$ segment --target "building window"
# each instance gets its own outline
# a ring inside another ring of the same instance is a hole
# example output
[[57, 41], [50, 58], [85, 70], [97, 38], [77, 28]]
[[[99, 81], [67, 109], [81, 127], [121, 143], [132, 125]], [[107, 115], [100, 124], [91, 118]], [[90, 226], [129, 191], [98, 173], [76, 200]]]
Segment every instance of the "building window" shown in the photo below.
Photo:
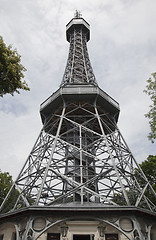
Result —
[[93, 234], [89, 235], [85, 235], [81, 234], [80, 235], [76, 234], [73, 235], [73, 240], [94, 240], [94, 235]]
[[14, 232], [13, 231], [11, 240], [16, 240], [16, 233]]
[[0, 240], [3, 240], [4, 234], [0, 234]]
[[47, 236], [47, 240], [60, 240], [60, 233], [48, 233]]
[[105, 240], [118, 240], [118, 234], [105, 234]]

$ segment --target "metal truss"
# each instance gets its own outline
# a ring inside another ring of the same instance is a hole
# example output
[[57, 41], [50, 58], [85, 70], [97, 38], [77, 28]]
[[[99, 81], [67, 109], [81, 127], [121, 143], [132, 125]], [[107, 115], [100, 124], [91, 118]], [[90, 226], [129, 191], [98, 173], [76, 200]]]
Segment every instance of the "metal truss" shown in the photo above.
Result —
[[83, 30], [83, 26], [82, 26], [78, 28], [74, 28], [74, 29], [70, 35], [70, 45], [69, 54], [65, 71], [61, 85], [62, 86], [66, 85], [67, 84], [90, 84], [97, 85], [93, 71], [91, 65], [88, 54], [87, 47], [87, 37], [86, 32]]
[[94, 103], [81, 102], [66, 103], [58, 109], [46, 119], [45, 124], [25, 164], [13, 186], [1, 207], [1, 211], [5, 212], [6, 203], [14, 190], [19, 193], [11, 210], [20, 209], [23, 207], [28, 207], [33, 205], [40, 206], [50, 206], [62, 203], [76, 202], [85, 203], [100, 203], [106, 206], [134, 206], [148, 209], [155, 212], [155, 205], [147, 198], [147, 193], [155, 194], [155, 193], [139, 166], [133, 157], [111, 115], [96, 104], [96, 100]]

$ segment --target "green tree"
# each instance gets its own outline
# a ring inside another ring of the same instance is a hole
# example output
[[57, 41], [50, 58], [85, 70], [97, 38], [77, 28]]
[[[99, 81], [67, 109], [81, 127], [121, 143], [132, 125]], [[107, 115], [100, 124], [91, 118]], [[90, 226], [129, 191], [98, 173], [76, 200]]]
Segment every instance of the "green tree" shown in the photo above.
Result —
[[156, 154], [155, 156], [151, 155], [149, 155], [147, 159], [148, 160], [143, 161], [140, 165], [140, 166], [147, 178], [149, 182], [152, 186], [155, 191], [156, 191]]
[[[139, 164], [141, 168], [149, 182], [152, 186], [155, 192], [156, 190], [156, 156], [150, 155], [146, 158], [148, 159], [144, 161], [140, 164]], [[124, 198], [123, 193], [118, 193], [117, 195], [116, 193], [113, 199], [114, 202], [120, 205], [125, 205], [126, 203], [125, 199]], [[126, 191], [131, 204], [133, 205], [138, 197], [137, 192], [133, 192], [133, 191], [134, 190], [130, 189]], [[145, 182], [144, 181], [144, 180], [140, 175], [138, 171], [138, 169], [136, 169], [135, 172], [134, 176], [135, 176], [137, 180], [140, 185], [140, 186], [144, 187]], [[145, 193], [145, 194], [156, 206], [156, 199], [152, 192], [147, 189]]]
[[[13, 184], [12, 176], [7, 172], [2, 173], [0, 170], [0, 206], [3, 202], [3, 200], [4, 200], [6, 196]], [[1, 211], [2, 212], [6, 212], [13, 208], [14, 205], [17, 199], [17, 198], [19, 195], [18, 191], [17, 191], [14, 186], [13, 190], [9, 196], [6, 205], [5, 203]]]
[[10, 176], [8, 172], [4, 172], [3, 174], [0, 170], [0, 205], [1, 205], [4, 199], [11, 187], [13, 183], [12, 176]]
[[149, 119], [150, 130], [151, 130], [148, 136], [148, 138], [153, 144], [156, 138], [156, 73], [154, 73], [153, 72], [152, 77], [151, 77], [147, 80], [147, 84], [148, 83], [145, 90], [143, 91], [148, 95], [149, 95], [152, 102], [152, 103], [149, 107], [150, 109], [148, 113], [144, 115], [146, 116], [145, 117]]
[[[156, 154], [155, 156], [151, 155], [150, 155], [146, 158], [148, 159], [144, 161], [140, 164], [139, 164], [144, 173], [152, 187], [155, 192], [156, 192]], [[148, 189], [149, 190], [146, 190], [145, 194], [156, 206], [156, 199], [153, 193]], [[141, 186], [142, 184], [142, 179], [138, 177], [137, 173], [137, 169], [135, 173], [137, 179], [140, 184]]]
[[14, 50], [10, 49], [13, 47], [10, 45], [7, 47], [3, 40], [3, 39], [0, 35], [0, 95], [2, 98], [5, 94], [9, 94], [13, 95], [15, 91], [16, 92], [19, 93], [19, 89], [28, 90], [30, 90], [27, 84], [22, 78], [24, 78], [24, 76], [23, 72], [26, 71], [26, 70], [22, 64], [21, 63], [21, 57], [18, 53], [16, 49]]

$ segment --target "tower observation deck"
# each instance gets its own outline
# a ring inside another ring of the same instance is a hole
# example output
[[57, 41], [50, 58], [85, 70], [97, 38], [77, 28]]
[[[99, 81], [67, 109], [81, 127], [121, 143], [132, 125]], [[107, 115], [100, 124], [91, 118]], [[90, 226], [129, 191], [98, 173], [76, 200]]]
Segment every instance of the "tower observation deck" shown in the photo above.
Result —
[[[122, 229], [117, 219], [115, 224], [108, 219], [108, 215], [112, 213], [117, 215], [123, 211], [125, 216], [129, 211], [133, 212], [140, 208], [145, 214], [146, 210], [150, 216], [155, 216], [156, 206], [149, 197], [149, 192], [151, 196], [156, 197], [155, 192], [133, 156], [117, 126], [118, 119], [120, 110], [118, 102], [116, 101], [99, 87], [93, 72], [90, 61], [87, 48], [87, 43], [90, 39], [90, 26], [80, 15], [76, 15], [66, 26], [66, 37], [69, 44], [69, 53], [62, 81], [59, 89], [43, 102], [40, 107], [40, 111], [43, 127], [30, 154], [17, 178], [1, 206], [1, 219], [8, 218], [29, 210], [31, 212], [21, 239], [28, 239], [27, 236], [31, 235], [32, 239], [36, 239], [53, 224], [50, 220], [46, 220], [45, 226], [42, 231], [36, 231], [33, 226], [36, 216], [33, 211], [44, 212], [45, 216], [50, 211], [54, 214], [65, 214], [67, 220], [69, 215], [64, 213], [70, 209], [70, 220], [73, 213], [77, 214], [84, 212], [84, 214], [95, 210], [106, 217], [104, 211], [107, 211], [107, 219], [103, 220], [123, 233], [129, 239], [145, 239], [145, 234], [142, 233], [138, 224], [138, 220], [134, 221], [135, 216], [130, 213], [133, 230], [127, 232]], [[13, 200], [13, 193], [16, 196]], [[81, 215], [77, 215], [79, 220]]]

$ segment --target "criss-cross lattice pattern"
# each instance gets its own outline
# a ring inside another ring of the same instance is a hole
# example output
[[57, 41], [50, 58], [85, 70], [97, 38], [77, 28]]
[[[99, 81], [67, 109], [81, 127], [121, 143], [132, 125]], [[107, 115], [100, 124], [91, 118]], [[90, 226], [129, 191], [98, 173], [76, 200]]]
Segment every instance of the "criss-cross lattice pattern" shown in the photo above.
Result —
[[90, 84], [97, 85], [96, 82], [89, 58], [87, 48], [87, 39], [86, 32], [84, 31], [82, 26], [77, 28], [75, 28], [70, 35], [70, 45], [69, 54], [65, 71], [61, 85], [62, 86], [66, 85], [67, 84]]
[[[95, 103], [79, 102], [66, 103], [58, 109], [46, 119], [45, 124], [23, 168], [9, 194], [1, 208], [2, 211], [7, 211], [6, 207], [6, 203], [13, 194], [12, 192], [16, 192], [15, 202], [11, 205], [14, 210], [27, 206], [35, 205], [40, 206], [46, 206], [72, 202], [91, 203], [100, 203], [104, 205], [115, 206], [137, 206], [154, 211], [155, 207], [145, 194], [155, 194], [151, 186], [143, 173], [137, 164], [125, 142], [111, 115]], [[7, 203], [9, 209], [10, 207]]]

